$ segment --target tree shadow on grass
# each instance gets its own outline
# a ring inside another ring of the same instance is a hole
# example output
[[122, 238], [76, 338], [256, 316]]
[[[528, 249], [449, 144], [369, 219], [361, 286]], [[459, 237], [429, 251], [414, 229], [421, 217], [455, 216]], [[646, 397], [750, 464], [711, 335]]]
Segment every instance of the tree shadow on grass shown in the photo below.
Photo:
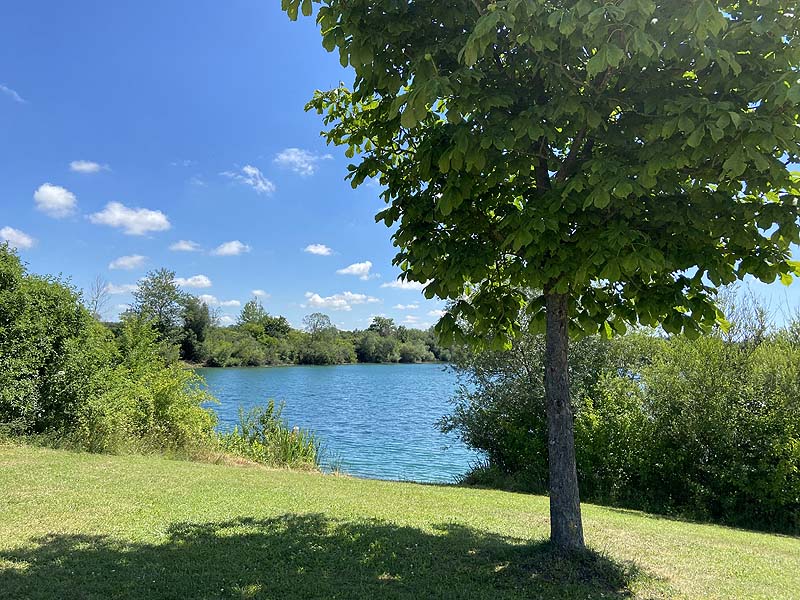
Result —
[[439, 526], [433, 533], [380, 521], [338, 521], [318, 514], [288, 515], [262, 520], [243, 518], [203, 524], [181, 523], [170, 527], [162, 544], [124, 542], [112, 538], [77, 535], [51, 535], [34, 541], [27, 547], [0, 553], [0, 599], [98, 599], [325, 598], [515, 598], [601, 599], [633, 597], [632, 587], [645, 578], [632, 564], [619, 564], [592, 552], [567, 557], [554, 552], [547, 543], [526, 543], [452, 524]]

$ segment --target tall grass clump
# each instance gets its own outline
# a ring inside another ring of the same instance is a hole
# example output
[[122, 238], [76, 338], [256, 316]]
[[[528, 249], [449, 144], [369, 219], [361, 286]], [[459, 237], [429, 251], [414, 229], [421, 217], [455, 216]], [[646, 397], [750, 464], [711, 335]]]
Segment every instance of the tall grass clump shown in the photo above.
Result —
[[313, 432], [295, 427], [291, 428], [282, 415], [284, 404], [276, 405], [272, 399], [264, 406], [258, 406], [246, 411], [239, 409], [239, 422], [232, 431], [220, 434], [220, 443], [223, 451], [244, 457], [267, 466], [319, 470], [321, 465], [321, 442]]

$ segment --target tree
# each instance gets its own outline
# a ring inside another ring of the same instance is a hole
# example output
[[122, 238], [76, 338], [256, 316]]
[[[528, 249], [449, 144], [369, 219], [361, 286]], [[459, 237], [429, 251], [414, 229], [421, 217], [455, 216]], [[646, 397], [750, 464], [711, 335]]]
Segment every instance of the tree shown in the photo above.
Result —
[[164, 341], [173, 342], [182, 317], [184, 310], [185, 295], [178, 286], [175, 280], [175, 273], [164, 268], [148, 272], [146, 277], [139, 282], [137, 289], [133, 292], [134, 302], [131, 310], [134, 314], [147, 319], [152, 320], [156, 329]]
[[[716, 287], [751, 275], [763, 281], [790, 281], [798, 266], [791, 261], [790, 244], [798, 241], [798, 177], [788, 170], [800, 153], [798, 121], [800, 34], [795, 2], [787, 0], [662, 2], [631, 0], [600, 4], [589, 0], [457, 0], [427, 3], [390, 0], [281, 0], [291, 19], [310, 14], [315, 3], [324, 48], [339, 51], [341, 63], [355, 69], [354, 85], [317, 93], [307, 107], [325, 115], [327, 142], [347, 146], [346, 155], [360, 157], [349, 173], [353, 187], [378, 176], [388, 207], [375, 217], [395, 229], [393, 240], [399, 251], [395, 260], [406, 280], [425, 283], [425, 294], [455, 301], [436, 327], [443, 339], [506, 347], [525, 323], [546, 334], [545, 390], [548, 434], [551, 537], [557, 548], [583, 547], [568, 380], [568, 335], [615, 334], [633, 322], [697, 336], [725, 320], [715, 303]], [[542, 290], [532, 300], [525, 297], [530, 289]]]
[[183, 301], [181, 344], [181, 354], [184, 359], [194, 362], [201, 362], [205, 359], [204, 345], [208, 332], [212, 325], [212, 317], [208, 305], [195, 296], [186, 294]]
[[322, 313], [317, 312], [305, 316], [302, 321], [304, 329], [313, 337], [331, 333], [332, 332], [337, 332], [335, 327], [328, 316]]
[[102, 320], [104, 311], [110, 299], [110, 294], [108, 288], [108, 282], [101, 275], [97, 275], [91, 285], [85, 302], [85, 306], [96, 320]]
[[392, 335], [398, 331], [393, 319], [380, 316], [374, 316], [368, 330], [378, 333], [381, 337], [387, 337]]
[[243, 307], [237, 320], [237, 326], [252, 325], [256, 325], [260, 326], [267, 313], [258, 299], [254, 298], [246, 303]]

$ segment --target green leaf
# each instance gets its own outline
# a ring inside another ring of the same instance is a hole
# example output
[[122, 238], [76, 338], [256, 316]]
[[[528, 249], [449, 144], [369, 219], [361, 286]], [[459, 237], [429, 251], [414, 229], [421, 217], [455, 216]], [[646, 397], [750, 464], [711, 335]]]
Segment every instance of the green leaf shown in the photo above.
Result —
[[697, 148], [700, 144], [704, 138], [705, 132], [703, 126], [701, 126], [696, 128], [688, 138], [687, 143], [690, 147]]

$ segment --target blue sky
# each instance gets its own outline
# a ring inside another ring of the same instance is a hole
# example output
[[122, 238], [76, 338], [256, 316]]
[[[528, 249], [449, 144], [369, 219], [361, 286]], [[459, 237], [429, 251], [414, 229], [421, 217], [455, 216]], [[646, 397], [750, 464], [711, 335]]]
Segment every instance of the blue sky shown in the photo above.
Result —
[[5, 0], [0, 9], [0, 236], [12, 239], [33, 272], [69, 275], [77, 287], [86, 289], [98, 274], [106, 279], [114, 292], [107, 313], [113, 318], [131, 298], [128, 288], [150, 269], [166, 266], [187, 282], [187, 291], [204, 296], [229, 318], [259, 289], [266, 308], [298, 325], [305, 314], [319, 309], [344, 328], [365, 328], [373, 314], [384, 314], [408, 325], [424, 327], [435, 322], [442, 302], [426, 301], [419, 290], [388, 287], [397, 278], [389, 230], [372, 218], [383, 206], [375, 186], [352, 190], [344, 178], [348, 161], [338, 148], [327, 148], [319, 135], [322, 125], [318, 115], [302, 110], [316, 88], [327, 89], [352, 78], [322, 46], [312, 19], [290, 24], [275, 0], [129, 2]]
[[[374, 186], [353, 191], [344, 179], [348, 162], [341, 150], [324, 146], [319, 116], [302, 110], [315, 89], [327, 89], [352, 76], [339, 65], [337, 56], [323, 51], [313, 19], [290, 23], [275, 0], [166, 0], [161, 2], [4, 0], [0, 6], [0, 237], [12, 240], [33, 272], [68, 275], [78, 288], [87, 288], [98, 274], [108, 281], [114, 292], [106, 315], [113, 318], [131, 298], [129, 288], [150, 269], [168, 266], [185, 282], [187, 291], [204, 296], [229, 322], [257, 289], [270, 313], [286, 315], [295, 326], [307, 312], [324, 311], [342, 328], [365, 328], [374, 314], [386, 314], [407, 325], [425, 327], [434, 322], [443, 303], [425, 300], [419, 290], [390, 287], [396, 278], [389, 230], [372, 218], [383, 205]], [[777, 312], [786, 313], [799, 304], [800, 285], [751, 285]]]

